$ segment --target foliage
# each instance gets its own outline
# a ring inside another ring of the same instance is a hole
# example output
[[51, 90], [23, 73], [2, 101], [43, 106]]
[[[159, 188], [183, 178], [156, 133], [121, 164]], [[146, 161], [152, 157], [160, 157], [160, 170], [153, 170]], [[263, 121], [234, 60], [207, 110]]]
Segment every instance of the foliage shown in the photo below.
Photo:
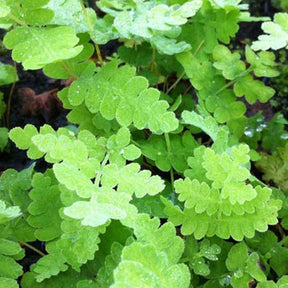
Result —
[[[44, 171], [37, 170], [34, 164], [22, 171], [6, 170], [0, 179], [0, 287], [44, 288], [65, 287], [86, 288], [153, 287], [157, 288], [272, 287], [283, 287], [288, 284], [287, 249], [288, 209], [286, 170], [287, 139], [285, 129], [287, 121], [278, 113], [269, 121], [260, 113], [248, 118], [246, 104], [267, 103], [276, 92], [262, 80], [278, 76], [276, 57], [269, 49], [287, 48], [287, 13], [276, 14], [273, 21], [263, 22], [264, 34], [251, 47], [247, 44], [242, 54], [229, 45], [239, 29], [240, 21], [257, 21], [247, 13], [248, 6], [239, 0], [215, 0], [97, 1], [98, 8], [102, 11], [101, 17], [79, 0], [1, 0], [0, 5], [0, 27], [7, 30], [2, 43], [12, 51], [13, 60], [22, 64], [25, 69], [41, 69], [50, 78], [65, 80], [71, 84], [57, 94], [68, 114], [69, 126], [56, 129], [46, 124], [38, 129], [30, 124], [9, 130], [9, 138], [35, 163], [41, 160], [47, 164]], [[10, 66], [0, 64], [0, 84], [5, 85], [16, 81], [15, 70]], [[104, 58], [98, 45], [107, 43], [118, 38], [120, 47], [114, 55]], [[269, 187], [254, 175], [254, 159], [259, 170], [264, 172], [263, 181], [273, 181], [279, 189]], [[32, 265], [28, 253], [30, 248], [39, 254]], [[32, 245], [41, 243], [41, 251]], [[4, 103], [0, 110], [4, 113]], [[269, 155], [263, 154], [264, 148]]]
[[[0, 63], [0, 86], [5, 85], [7, 85], [17, 81], [18, 79], [17, 73], [15, 68], [11, 65]], [[0, 127], [0, 151], [3, 151], [6, 146], [7, 146], [8, 142], [8, 129], [5, 127]], [[6, 105], [4, 101], [3, 96], [4, 96], [2, 92], [0, 92], [0, 120], [3, 122], [4, 115], [6, 110]]]
[[288, 18], [287, 13], [276, 13], [274, 17], [274, 21], [268, 22], [263, 23], [262, 26], [263, 31], [269, 35], [263, 35], [259, 36], [259, 39], [253, 43], [252, 48], [255, 50], [267, 50], [270, 48], [274, 50], [276, 50], [282, 48], [287, 48], [288, 34], [287, 24], [287, 20]]

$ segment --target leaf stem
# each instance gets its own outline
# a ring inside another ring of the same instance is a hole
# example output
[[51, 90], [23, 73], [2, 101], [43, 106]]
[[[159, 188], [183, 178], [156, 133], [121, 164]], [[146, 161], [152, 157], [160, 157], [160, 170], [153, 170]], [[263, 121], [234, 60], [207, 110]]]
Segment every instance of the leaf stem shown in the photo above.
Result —
[[110, 155], [108, 152], [105, 156], [105, 157], [101, 164], [100, 170], [96, 177], [95, 181], [95, 185], [99, 187], [102, 174], [103, 167], [106, 165], [109, 159]]
[[141, 145], [139, 143], [132, 139], [130, 139], [131, 144], [132, 143], [139, 148], [141, 148]]
[[[171, 164], [171, 154], [172, 156], [171, 144], [169, 136], [169, 133], [165, 133], [164, 135], [166, 143], [168, 155], [168, 158]], [[172, 190], [174, 194], [175, 189], [174, 191], [174, 175], [173, 168], [171, 168], [170, 171], [170, 175]]]
[[249, 74], [253, 69], [253, 67], [249, 67], [248, 69], [242, 72], [238, 75], [232, 80], [227, 83], [223, 86], [217, 91], [216, 90], [216, 95], [217, 95], [227, 88], [228, 88], [238, 81], [238, 79]]
[[176, 85], [178, 85], [178, 84], [182, 79], [185, 75], [186, 73], [184, 70], [182, 73], [177, 79], [169, 88], [166, 93], [167, 94], [168, 94], [172, 91], [170, 90], [173, 90]]
[[[86, 9], [84, 5], [83, 0], [79, 0], [83, 13], [89, 29], [91, 33], [93, 31], [93, 27], [90, 19]], [[98, 58], [101, 66], [103, 66], [103, 60], [100, 50], [99, 45], [92, 40], [94, 43], [94, 45], [96, 52]]]
[[19, 19], [15, 16], [13, 14], [9, 13], [8, 16], [8, 17], [14, 21], [18, 24], [22, 26], [27, 26], [27, 24]]
[[287, 247], [288, 241], [288, 236], [285, 236], [282, 240], [277, 243], [281, 246], [284, 245], [286, 247]]
[[73, 72], [63, 60], [61, 63], [61, 65], [66, 72], [75, 80], [78, 78], [80, 78], [73, 73]]
[[21, 242], [21, 241], [18, 243], [22, 246], [24, 246], [32, 250], [38, 254], [42, 256], [45, 256], [45, 253], [44, 253], [38, 249], [31, 245], [25, 242]]
[[14, 92], [15, 88], [17, 75], [17, 70], [16, 63], [15, 60], [13, 64], [14, 68], [14, 72], [13, 74], [14, 80], [13, 78], [13, 83], [9, 92], [8, 101], [7, 101], [6, 118], [6, 126], [9, 130], [10, 124], [10, 118], [11, 106], [12, 96]]
[[196, 49], [194, 53], [194, 56], [196, 56], [202, 47], [205, 42], [205, 40], [202, 40]]

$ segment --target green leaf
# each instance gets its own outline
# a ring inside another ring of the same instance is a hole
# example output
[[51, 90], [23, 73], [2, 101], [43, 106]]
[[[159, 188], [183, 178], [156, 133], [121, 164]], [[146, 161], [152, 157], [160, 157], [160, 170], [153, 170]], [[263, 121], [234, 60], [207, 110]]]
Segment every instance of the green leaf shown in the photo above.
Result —
[[35, 27], [20, 27], [14, 29], [6, 34], [3, 41], [4, 45], [9, 49], [12, 49], [12, 56], [15, 61], [22, 62], [25, 69], [39, 69], [44, 67], [45, 65], [74, 57], [80, 53], [83, 47], [81, 46], [76, 46], [79, 40], [71, 27], [43, 27], [39, 28]]
[[194, 148], [198, 146], [198, 144], [191, 134], [187, 131], [181, 136], [173, 134], [169, 135], [170, 146], [170, 155], [167, 150], [167, 145], [165, 140], [162, 136], [154, 135], [153, 134], [147, 139], [140, 142], [142, 152], [144, 156], [154, 161], [157, 167], [163, 171], [169, 171], [172, 167], [178, 172], [182, 173], [188, 168], [188, 164], [186, 162], [187, 157], [192, 156]]
[[[50, 20], [49, 24], [63, 26], [69, 26], [73, 28], [77, 34], [87, 32], [90, 30], [84, 15], [80, 2], [77, 0], [50, 0], [46, 6], [46, 7], [51, 9], [54, 13], [54, 17]], [[89, 18], [92, 24], [93, 23], [97, 22], [95, 12], [90, 8], [85, 8], [85, 12]]]
[[107, 221], [111, 219], [131, 221], [135, 216], [137, 212], [136, 207], [130, 204], [131, 196], [126, 193], [120, 193], [112, 190], [101, 191], [99, 187], [99, 191], [93, 195], [90, 201], [80, 201], [76, 202], [71, 206], [64, 209], [64, 213], [68, 216], [75, 219], [82, 219], [82, 225], [88, 225], [94, 227], [104, 225]]
[[13, 259], [7, 256], [1, 255], [0, 256], [0, 277], [15, 279], [22, 275], [23, 271], [22, 270], [22, 266], [21, 266]]
[[42, 258], [38, 260], [37, 264], [33, 266], [33, 272], [37, 273], [38, 274], [36, 277], [37, 282], [41, 282], [46, 279], [59, 274], [61, 270], [61, 272], [65, 271], [69, 268], [68, 267], [65, 263], [65, 258], [60, 254], [49, 254], [42, 257]]
[[280, 286], [276, 285], [273, 281], [264, 281], [266, 282], [262, 282], [257, 285], [257, 288], [276, 288]]
[[242, 145], [233, 147], [229, 153], [225, 152], [217, 154], [210, 148], [200, 147], [194, 151], [197, 152], [191, 162], [197, 171], [188, 171], [187, 176], [192, 177], [193, 181], [188, 178], [184, 180], [180, 179], [174, 182], [175, 190], [179, 195], [178, 199], [184, 203], [184, 210], [178, 209], [168, 201], [164, 201], [165, 207], [165, 213], [169, 216], [169, 220], [176, 225], [182, 224], [181, 232], [185, 235], [189, 235], [193, 233], [196, 239], [200, 239], [206, 235], [209, 237], [215, 235], [221, 238], [227, 239], [231, 236], [235, 239], [242, 240], [244, 235], [249, 238], [254, 237], [255, 230], [260, 231], [266, 231], [268, 228], [267, 223], [271, 221], [276, 223], [277, 219], [274, 216], [275, 211], [281, 207], [281, 203], [270, 199], [271, 195], [271, 190], [267, 188], [263, 188], [259, 186], [254, 187], [250, 184], [244, 183], [250, 176], [249, 170], [244, 167], [248, 164], [249, 158], [248, 154], [249, 150], [247, 145]]
[[262, 82], [258, 80], [254, 80], [252, 76], [253, 75], [246, 75], [238, 80], [235, 84], [234, 87], [234, 91], [236, 95], [236, 96], [240, 97], [245, 96], [245, 97], [249, 104], [255, 103], [257, 99], [258, 100], [263, 103], [267, 102], [274, 94], [276, 92], [272, 88], [267, 86]]
[[16, 72], [15, 67], [1, 63], [0, 64], [0, 86], [5, 85], [18, 81], [17, 70]]
[[28, 210], [31, 215], [27, 218], [28, 222], [31, 226], [36, 228], [35, 235], [39, 240], [44, 241], [49, 241], [54, 239], [61, 235], [61, 230], [60, 226], [61, 222], [61, 219], [59, 215], [59, 209], [63, 206], [60, 200], [60, 192], [57, 184], [53, 184], [50, 177], [39, 173], [34, 175], [32, 184], [34, 188], [30, 191], [29, 196], [32, 200], [32, 203], [29, 205]]
[[14, 242], [6, 239], [0, 238], [0, 254], [2, 255], [11, 256], [16, 255], [23, 251], [19, 244], [19, 243]]
[[0, 130], [0, 151], [3, 151], [6, 146], [7, 146], [8, 142], [8, 129], [5, 127], [1, 127]]
[[111, 40], [116, 38], [120, 36], [119, 35], [115, 30], [113, 26], [113, 19], [110, 15], [106, 15], [102, 18], [98, 18], [95, 24], [94, 25], [94, 29], [93, 31], [89, 31], [90, 36], [93, 41], [99, 44], [105, 44]]
[[32, 144], [31, 138], [38, 133], [36, 128], [35, 127], [35, 126], [28, 124], [22, 129], [19, 127], [13, 128], [9, 133], [9, 138], [15, 143], [18, 148], [23, 150], [26, 149], [30, 148], [30, 147]]
[[[163, 100], [159, 100], [160, 92], [153, 88], [148, 88], [148, 83], [147, 79], [141, 76], [135, 76], [135, 69], [127, 65], [117, 68], [117, 61], [112, 61], [104, 66], [91, 80], [92, 85], [83, 89], [87, 90], [85, 94], [85, 103], [89, 111], [94, 114], [100, 112], [103, 117], [108, 120], [116, 119], [120, 125], [126, 127], [133, 123], [136, 128], [140, 130], [147, 128], [153, 132], [159, 134], [175, 130], [178, 126], [178, 122], [173, 112], [167, 111], [169, 106], [167, 102]], [[78, 79], [77, 84], [81, 84]], [[72, 93], [69, 97], [74, 97]]]
[[271, 49], [276, 50], [287, 47], [288, 43], [288, 26], [287, 28], [288, 14], [286, 13], [276, 13], [274, 16], [274, 21], [272, 22], [273, 21], [264, 22], [261, 27], [262, 29], [266, 34], [262, 35], [259, 36], [257, 41], [254, 41], [252, 45], [252, 49], [257, 51], [258, 50], [266, 50]]
[[118, 53], [121, 59], [122, 59], [129, 64], [135, 66], [147, 66], [152, 62], [153, 52], [153, 51], [150, 45], [143, 43], [142, 45], [138, 45], [133, 48], [126, 47], [124, 46], [120, 46], [118, 50]]
[[[238, 21], [239, 23], [241, 14], [239, 10], [237, 9], [231, 9], [232, 4], [231, 1], [227, 1], [225, 7], [226, 5], [226, 9], [221, 9], [213, 10], [213, 14], [216, 14], [216, 25], [215, 23], [216, 28], [217, 38], [222, 42], [228, 45], [230, 41], [230, 37], [235, 37], [236, 34], [239, 29]], [[217, 1], [218, 3], [221, 1]], [[246, 4], [241, 4], [244, 5]]]
[[279, 75], [279, 70], [278, 72], [276, 68], [273, 68], [276, 66], [274, 53], [265, 51], [261, 51], [261, 52], [257, 54], [247, 45], [245, 48], [245, 53], [247, 61], [252, 65], [253, 69], [254, 72], [257, 77], [275, 77]]
[[238, 53], [231, 53], [229, 49], [226, 47], [222, 45], [217, 45], [213, 51], [213, 57], [215, 61], [213, 64], [214, 67], [222, 71], [223, 76], [227, 79], [231, 80], [235, 79], [238, 75], [244, 71], [246, 67], [245, 66], [244, 62], [240, 60], [240, 54]]
[[0, 277], [0, 287], [3, 286], [1, 287], [10, 288], [18, 288], [19, 286], [16, 280], [11, 279], [3, 277]]
[[37, 288], [53, 288], [59, 286], [63, 288], [76, 287], [77, 283], [81, 279], [86, 278], [87, 280], [87, 276], [82, 275], [81, 274], [79, 278], [79, 273], [72, 269], [68, 269], [68, 270], [59, 274], [55, 277], [52, 277], [48, 279], [46, 279], [42, 282], [41, 283], [37, 282], [37, 274], [34, 272], [26, 272], [23, 276], [21, 280], [21, 286], [24, 288], [32, 288], [30, 287]]
[[287, 263], [288, 259], [288, 252], [286, 247], [280, 247], [275, 245], [273, 250], [274, 254], [271, 258], [270, 261], [271, 268], [274, 270], [279, 277], [285, 275], [287, 275], [288, 271], [288, 267]]
[[105, 259], [105, 261], [104, 266], [102, 266], [97, 274], [97, 284], [102, 288], [109, 288], [111, 284], [112, 285], [114, 281], [113, 272], [116, 268], [121, 260], [121, 255], [123, 248], [123, 247], [120, 243], [116, 242], [114, 242], [111, 247], [111, 254], [108, 255]]
[[[235, 101], [235, 96], [232, 91], [225, 90], [219, 95], [212, 95], [207, 97], [205, 103], [206, 108], [209, 112], [214, 113], [214, 118], [220, 123], [231, 122], [231, 120], [235, 120], [238, 122], [243, 116], [246, 111], [246, 107], [244, 103], [240, 101]], [[236, 125], [231, 126], [235, 128]]]
[[[65, 220], [63, 221], [61, 226], [63, 233], [60, 239], [52, 242], [49, 242], [46, 249], [53, 257], [57, 257], [59, 254], [59, 259], [63, 257], [63, 261], [67, 262], [75, 270], [79, 272], [81, 266], [89, 260], [93, 260], [95, 256], [95, 252], [99, 249], [99, 244], [100, 240], [99, 235], [105, 232], [106, 226], [94, 227], [87, 226], [83, 226], [79, 220], [72, 219], [65, 216]], [[53, 270], [53, 261], [51, 267]], [[57, 274], [61, 271], [57, 268], [58, 270]]]
[[285, 147], [280, 147], [277, 149], [278, 155], [269, 155], [265, 153], [261, 153], [261, 159], [256, 162], [256, 166], [260, 171], [264, 173], [263, 178], [264, 180], [268, 181], [272, 180], [276, 185], [284, 191], [288, 190], [288, 180], [286, 176], [287, 174], [287, 170], [286, 165], [288, 157], [288, 144], [286, 144]]

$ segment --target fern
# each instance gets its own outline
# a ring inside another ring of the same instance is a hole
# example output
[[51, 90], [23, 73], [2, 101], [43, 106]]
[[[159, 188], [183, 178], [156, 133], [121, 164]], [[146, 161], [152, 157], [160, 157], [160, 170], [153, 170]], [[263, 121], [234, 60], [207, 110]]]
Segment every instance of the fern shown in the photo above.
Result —
[[[203, 171], [200, 176], [199, 173], [187, 170], [187, 174], [196, 178], [191, 181], [189, 177], [184, 180], [177, 180], [174, 184], [179, 201], [184, 202], [184, 210], [165, 200], [167, 214], [175, 225], [183, 224], [181, 230], [184, 235], [188, 235], [194, 233], [196, 239], [200, 239], [206, 235], [210, 237], [216, 235], [224, 239], [232, 237], [240, 242], [244, 236], [250, 238], [254, 237], [255, 230], [263, 232], [268, 229], [268, 224], [272, 224], [277, 223], [277, 218], [274, 216], [276, 211], [281, 207], [281, 203], [270, 199], [271, 195], [271, 189], [258, 186], [254, 187], [250, 184], [244, 182], [250, 178], [249, 170], [245, 167], [249, 162], [249, 158], [248, 154], [249, 150], [247, 146], [242, 145], [232, 148], [230, 152], [225, 152], [217, 155], [212, 149], [208, 148], [199, 150], [200, 154], [195, 154], [195, 158], [192, 162], [197, 163], [202, 162]], [[202, 157], [200, 161], [196, 158]]]

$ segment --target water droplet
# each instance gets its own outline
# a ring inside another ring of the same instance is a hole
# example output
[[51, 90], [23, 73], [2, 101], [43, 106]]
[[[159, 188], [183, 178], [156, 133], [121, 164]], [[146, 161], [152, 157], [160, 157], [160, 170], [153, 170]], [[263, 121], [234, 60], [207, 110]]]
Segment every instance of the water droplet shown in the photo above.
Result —
[[252, 138], [254, 134], [253, 131], [249, 130], [246, 130], [244, 133], [246, 136]]
[[288, 133], [285, 133], [281, 135], [280, 138], [286, 140], [288, 139]]
[[232, 276], [228, 275], [223, 278], [219, 280], [219, 284], [223, 287], [226, 287], [230, 285], [231, 277]]
[[243, 275], [243, 271], [240, 269], [238, 269], [238, 270], [234, 272], [234, 276], [237, 278], [241, 278]]

